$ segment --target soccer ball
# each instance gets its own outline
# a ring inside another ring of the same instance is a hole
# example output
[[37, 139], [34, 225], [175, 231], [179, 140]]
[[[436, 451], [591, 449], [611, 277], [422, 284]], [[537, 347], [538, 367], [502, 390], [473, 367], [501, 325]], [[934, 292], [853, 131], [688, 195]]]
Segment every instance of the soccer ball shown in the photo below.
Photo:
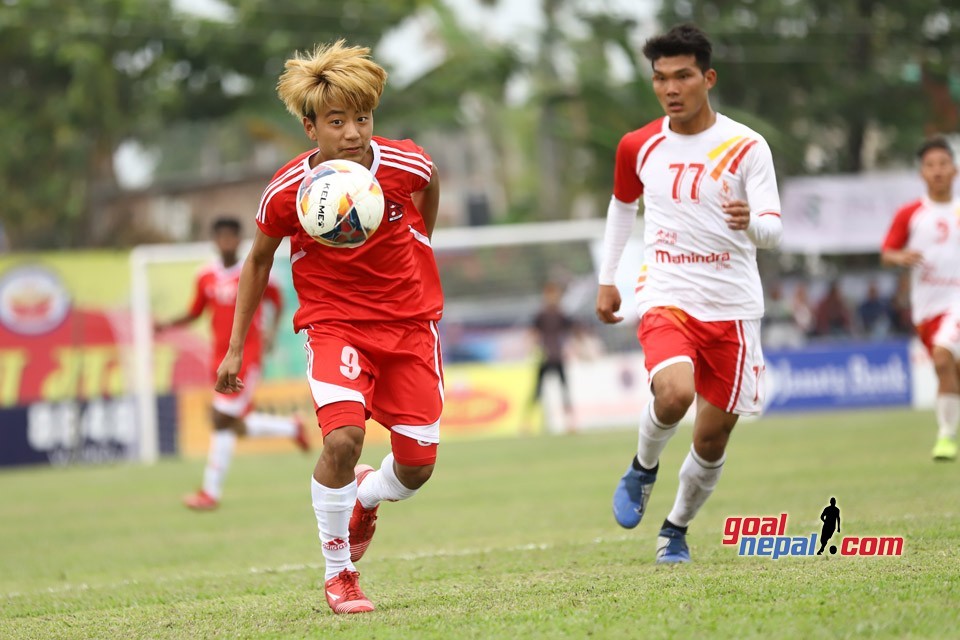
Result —
[[297, 212], [302, 227], [306, 233], [319, 243], [336, 248], [354, 248], [363, 244], [378, 227], [383, 217], [384, 203], [383, 193], [377, 181], [367, 168], [352, 161], [336, 159], [320, 163], [305, 176], [299, 187], [297, 197]]

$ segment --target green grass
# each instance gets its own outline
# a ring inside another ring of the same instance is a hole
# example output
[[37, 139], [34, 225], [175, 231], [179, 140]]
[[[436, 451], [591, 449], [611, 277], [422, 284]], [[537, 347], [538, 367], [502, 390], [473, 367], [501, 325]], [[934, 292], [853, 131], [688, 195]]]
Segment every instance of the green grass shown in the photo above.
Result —
[[[689, 446], [690, 429], [682, 429], [665, 453], [648, 520], [631, 532], [616, 527], [610, 512], [610, 495], [636, 444], [633, 430], [571, 436], [445, 444], [434, 480], [411, 502], [383, 505], [376, 538], [360, 565], [363, 587], [379, 608], [374, 614], [340, 617], [329, 612], [322, 592], [322, 562], [308, 488], [313, 458], [295, 455], [238, 458], [232, 467], [223, 508], [212, 515], [187, 512], [178, 499], [198, 482], [203, 461], [167, 461], [153, 467], [34, 469], [0, 473], [0, 638], [511, 638], [886, 638], [955, 637], [960, 631], [960, 464], [933, 464], [928, 457], [935, 430], [930, 413], [888, 411], [771, 418], [738, 426], [719, 487], [690, 529], [693, 565], [657, 568], [653, 562], [656, 530], [673, 503], [678, 466]], [[741, 558], [719, 542], [726, 515], [789, 513], [788, 534], [819, 532], [819, 512], [834, 495], [842, 511], [843, 535], [904, 535], [907, 549], [901, 558]], [[384, 449], [369, 449], [363, 459], [377, 465]]]

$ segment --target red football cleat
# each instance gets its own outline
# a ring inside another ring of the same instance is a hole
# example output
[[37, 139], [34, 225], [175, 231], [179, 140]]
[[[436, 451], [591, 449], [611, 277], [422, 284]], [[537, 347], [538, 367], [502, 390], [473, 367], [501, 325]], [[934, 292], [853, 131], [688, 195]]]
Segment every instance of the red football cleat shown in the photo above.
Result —
[[301, 416], [295, 414], [293, 418], [296, 425], [296, 431], [293, 437], [294, 442], [302, 451], [306, 452], [310, 450], [310, 443], [307, 434], [305, 423]]
[[327, 601], [333, 612], [338, 614], [370, 612], [376, 609], [370, 600], [366, 598], [358, 583], [360, 573], [345, 569], [325, 582], [325, 589]]
[[[349, 524], [349, 534], [351, 558], [351, 562], [356, 562], [361, 559], [370, 543], [375, 532], [377, 516], [379, 505], [371, 509], [364, 508], [358, 498], [355, 504]], [[355, 473], [358, 487], [369, 473], [375, 471], [372, 467], [366, 464], [355, 466]]]
[[219, 506], [219, 501], [202, 490], [199, 490], [197, 493], [186, 496], [183, 500], [184, 505], [192, 510], [201, 511], [211, 511], [215, 509]]

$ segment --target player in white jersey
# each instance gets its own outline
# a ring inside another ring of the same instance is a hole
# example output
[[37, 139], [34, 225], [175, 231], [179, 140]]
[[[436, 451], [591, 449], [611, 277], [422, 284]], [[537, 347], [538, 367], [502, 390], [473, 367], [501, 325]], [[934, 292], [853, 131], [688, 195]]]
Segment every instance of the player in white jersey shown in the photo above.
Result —
[[960, 199], [953, 195], [953, 184], [958, 172], [952, 149], [944, 138], [932, 138], [919, 148], [920, 172], [927, 188], [926, 196], [902, 207], [896, 214], [882, 247], [881, 260], [886, 265], [911, 268], [911, 313], [918, 335], [933, 359], [939, 383], [936, 405], [938, 436], [933, 452], [934, 460], [954, 460], [958, 456], [957, 433], [960, 422]]
[[756, 248], [776, 248], [782, 235], [779, 199], [771, 153], [765, 139], [747, 127], [713, 111], [708, 96], [718, 77], [710, 62], [712, 47], [706, 35], [694, 25], [681, 25], [646, 42], [643, 52], [653, 66], [653, 89], [667, 115], [623, 137], [617, 150], [613, 196], [609, 204], [597, 303], [597, 316], [605, 323], [620, 322], [621, 297], [614, 284], [616, 270], [635, 221], [639, 197], [644, 201], [644, 264], [636, 285], [640, 326], [637, 334], [645, 354], [653, 398], [640, 419], [638, 451], [614, 493], [613, 508], [617, 522], [628, 529], [637, 526], [644, 514], [658, 470], [660, 454], [694, 400], [698, 396], [692, 447], [679, 471], [680, 484], [675, 503], [659, 531], [657, 547], [657, 563], [689, 562], [686, 528], [716, 486], [722, 469], [728, 438], [740, 415], [755, 415], [761, 411], [764, 365], [759, 336], [764, 301], [756, 261]]

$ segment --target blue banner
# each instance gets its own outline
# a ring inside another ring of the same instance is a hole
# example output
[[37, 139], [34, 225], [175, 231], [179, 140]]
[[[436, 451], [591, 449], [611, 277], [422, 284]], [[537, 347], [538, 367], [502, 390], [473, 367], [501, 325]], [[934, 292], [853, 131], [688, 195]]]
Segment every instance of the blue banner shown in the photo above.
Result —
[[[78, 464], [104, 463], [136, 459], [139, 433], [132, 396], [84, 401], [70, 400], [55, 403], [39, 402], [26, 406], [0, 408], [0, 466], [31, 464], [49, 464], [55, 466]], [[159, 440], [158, 445], [162, 455], [176, 454], [176, 399], [169, 395], [157, 397]]]
[[912, 384], [908, 341], [851, 343], [847, 342], [808, 346], [802, 350], [776, 351], [766, 353], [767, 411], [782, 411], [855, 408], [911, 405]]

